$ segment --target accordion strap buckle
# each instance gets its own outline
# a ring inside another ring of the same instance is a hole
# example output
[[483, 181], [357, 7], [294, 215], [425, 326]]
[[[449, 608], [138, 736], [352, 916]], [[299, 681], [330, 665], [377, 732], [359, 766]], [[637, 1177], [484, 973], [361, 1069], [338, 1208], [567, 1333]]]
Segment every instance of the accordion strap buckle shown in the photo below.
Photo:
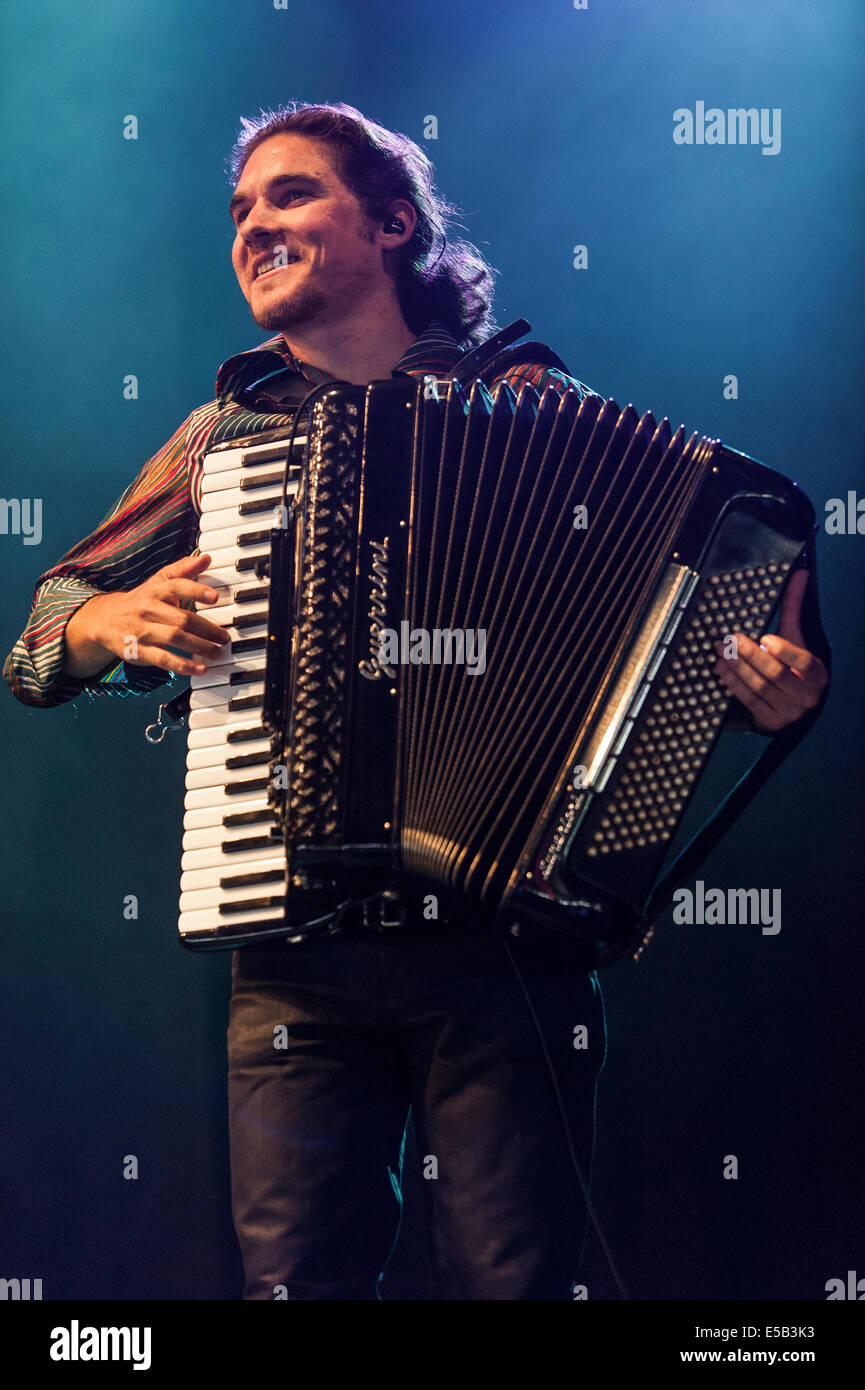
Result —
[[156, 722], [149, 724], [145, 730], [145, 737], [149, 743], [156, 744], [161, 743], [167, 731], [183, 727], [185, 717], [189, 711], [191, 695], [191, 688], [187, 688], [168, 702], [160, 705]]
[[145, 737], [148, 742], [155, 744], [161, 743], [167, 731], [183, 727], [183, 718], [176, 720], [164, 717], [167, 705], [160, 705], [157, 721], [148, 725], [145, 731]]

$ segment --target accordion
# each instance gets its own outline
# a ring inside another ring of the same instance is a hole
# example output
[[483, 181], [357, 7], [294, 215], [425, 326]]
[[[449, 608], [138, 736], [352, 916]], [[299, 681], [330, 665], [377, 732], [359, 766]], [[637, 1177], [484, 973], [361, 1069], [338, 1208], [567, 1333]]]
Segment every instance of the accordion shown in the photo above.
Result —
[[573, 390], [487, 387], [429, 378], [320, 386], [293, 427], [219, 444], [204, 459], [200, 548], [213, 556], [208, 580], [222, 595], [207, 614], [232, 634], [224, 659], [192, 679], [179, 926], [182, 942], [193, 949], [230, 947], [271, 939], [299, 942], [338, 930], [351, 908], [376, 925], [395, 924], [434, 901], [436, 915], [499, 932], [533, 920], [612, 949], [642, 937], [648, 902], [683, 816], [717, 743], [731, 700], [716, 673], [717, 644], [740, 630], [757, 639], [769, 627], [790, 572], [814, 532], [813, 508], [796, 484], [719, 441]]

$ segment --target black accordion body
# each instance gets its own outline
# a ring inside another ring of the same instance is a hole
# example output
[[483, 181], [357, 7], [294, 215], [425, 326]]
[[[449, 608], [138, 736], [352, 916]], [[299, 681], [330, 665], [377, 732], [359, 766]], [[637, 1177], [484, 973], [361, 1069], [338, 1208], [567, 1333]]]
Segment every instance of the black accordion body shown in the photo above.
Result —
[[362, 386], [332, 384], [318, 389], [298, 442], [285, 431], [218, 446], [205, 460], [201, 549], [214, 555], [211, 576], [225, 600], [207, 615], [229, 626], [233, 644], [223, 663], [193, 680], [180, 932], [190, 947], [227, 947], [270, 938], [298, 941], [338, 929], [350, 908], [390, 923], [434, 900], [436, 913], [500, 932], [524, 920], [543, 923], [610, 948], [637, 941], [645, 929], [645, 909], [682, 817], [716, 744], [731, 699], [715, 672], [717, 642], [740, 630], [757, 639], [769, 627], [788, 576], [814, 531], [813, 509], [796, 484], [718, 441], [578, 392], [500, 386], [493, 397], [482, 383], [395, 379]]

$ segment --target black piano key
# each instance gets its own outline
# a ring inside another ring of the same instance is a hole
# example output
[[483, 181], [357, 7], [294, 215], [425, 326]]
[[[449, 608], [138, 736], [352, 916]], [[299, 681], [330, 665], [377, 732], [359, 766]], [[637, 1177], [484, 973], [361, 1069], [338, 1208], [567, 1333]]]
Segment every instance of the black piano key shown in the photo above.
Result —
[[267, 609], [256, 610], [256, 611], [239, 615], [233, 621], [232, 626], [239, 630], [260, 625], [266, 622], [267, 618]]
[[264, 680], [264, 668], [257, 670], [247, 670], [231, 672], [229, 680], [231, 686], [249, 684]]
[[275, 869], [267, 870], [250, 873], [242, 873], [221, 878], [219, 885], [223, 890], [262, 883], [285, 882], [285, 869]]
[[225, 795], [229, 796], [244, 795], [250, 792], [269, 789], [269, 778], [253, 778], [225, 784], [223, 788]]
[[238, 547], [243, 547], [255, 545], [266, 544], [271, 540], [271, 528], [264, 530], [254, 531], [242, 533], [238, 536], [237, 541]]
[[231, 813], [223, 818], [222, 823], [225, 828], [230, 828], [267, 822], [275, 825], [275, 818], [273, 812], [268, 808], [262, 808], [239, 813]]
[[266, 751], [249, 754], [241, 754], [227, 759], [225, 764], [226, 770], [235, 770], [242, 767], [268, 765], [271, 760], [271, 752], [269, 747]]
[[234, 602], [241, 604], [258, 601], [260, 599], [267, 600], [269, 597], [269, 585], [255, 585], [248, 588], [236, 590], [234, 596]]
[[[258, 487], [279, 485], [283, 484], [284, 473], [282, 469], [267, 474], [251, 475], [241, 478], [239, 486], [242, 491], [252, 490]], [[268, 505], [272, 505], [272, 499], [268, 499]]]
[[[278, 464], [283, 471], [290, 456], [288, 441], [275, 441], [272, 445], [255, 451], [241, 452], [240, 468], [258, 467], [271, 463]], [[303, 457], [305, 444], [305, 435], [303, 439], [296, 437], [291, 447], [291, 454]], [[297, 474], [300, 464], [289, 463], [289, 470]]]
[[233, 729], [229, 731], [226, 738], [226, 742], [230, 744], [255, 740], [269, 736], [268, 732], [262, 725], [257, 725], [250, 728], [240, 729]]
[[224, 903], [219, 906], [219, 915], [229, 915], [252, 910], [264, 910], [285, 906], [285, 895], [280, 895]]
[[238, 515], [243, 516], [258, 514], [263, 512], [272, 511], [275, 513], [278, 506], [282, 505], [280, 499], [268, 498], [260, 498], [239, 504]]
[[229, 700], [228, 706], [229, 712], [241, 711], [249, 709], [262, 708], [263, 695], [250, 695], [248, 696], [237, 696]]
[[259, 579], [267, 570], [268, 561], [266, 556], [255, 556], [251, 555], [239, 558], [235, 563], [235, 569], [239, 572], [244, 572], [255, 571], [257, 567], [261, 567], [261, 574], [258, 575]]
[[280, 836], [274, 835], [272, 836], [257, 836], [223, 841], [221, 847], [223, 853], [239, 853], [249, 850], [270, 850], [279, 846], [281, 842]]
[[257, 637], [251, 638], [237, 639], [230, 643], [232, 655], [241, 654], [265, 650], [267, 643], [266, 635], [262, 635]]

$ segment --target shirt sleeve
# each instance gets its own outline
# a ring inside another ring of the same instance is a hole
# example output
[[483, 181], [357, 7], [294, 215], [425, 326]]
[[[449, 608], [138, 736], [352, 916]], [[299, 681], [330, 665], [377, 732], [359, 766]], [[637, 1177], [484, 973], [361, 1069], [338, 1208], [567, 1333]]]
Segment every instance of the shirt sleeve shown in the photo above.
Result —
[[172, 673], [160, 668], [112, 661], [104, 670], [85, 679], [64, 673], [66, 627], [73, 614], [94, 594], [132, 589], [162, 567], [194, 551], [198, 520], [191, 494], [187, 446], [194, 415], [189, 416], [166, 444], [146, 464], [91, 534], [70, 549], [58, 563], [37, 579], [28, 624], [6, 659], [2, 673], [16, 699], [31, 706], [50, 707], [69, 701], [85, 691], [92, 696], [100, 694], [128, 695], [146, 693], [173, 679]]

